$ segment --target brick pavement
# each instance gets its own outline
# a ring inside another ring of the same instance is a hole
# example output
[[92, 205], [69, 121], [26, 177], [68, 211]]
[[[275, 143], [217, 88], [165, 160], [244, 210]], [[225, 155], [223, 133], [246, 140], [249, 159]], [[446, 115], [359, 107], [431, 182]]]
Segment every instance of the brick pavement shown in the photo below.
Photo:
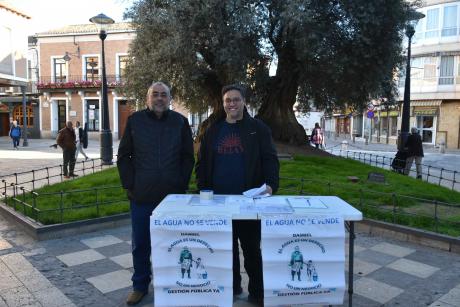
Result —
[[[132, 263], [130, 253], [130, 227], [122, 227], [55, 240], [36, 242], [0, 217], [0, 302], [0, 306], [122, 306], [131, 286]], [[362, 307], [383, 306], [439, 306], [447, 307], [460, 306], [460, 255], [446, 252], [414, 244], [365, 235], [358, 233], [355, 246], [354, 306]], [[251, 306], [246, 300], [247, 293], [244, 293], [233, 302], [238, 307]], [[151, 292], [140, 306], [153, 306], [153, 296]], [[243, 273], [245, 285], [248, 277]]]
[[[130, 289], [130, 278], [132, 271], [132, 264], [130, 254], [130, 227], [123, 227], [55, 240], [36, 242], [0, 217], [0, 306], [123, 306], [126, 296]], [[460, 255], [446, 252], [410, 243], [358, 234], [355, 247], [354, 306], [434, 306], [445, 307], [460, 306]], [[0, 137], [0, 174], [59, 164], [62, 158], [60, 151], [48, 147], [54, 140], [30, 140], [30, 147], [14, 151], [8, 148], [10, 139]], [[93, 158], [98, 157], [99, 148], [96, 141], [92, 141], [87, 152]], [[237, 307], [250, 306], [245, 300], [248, 293], [244, 293], [233, 302]], [[153, 294], [148, 295], [141, 306], [153, 306]], [[247, 283], [247, 276], [243, 273], [244, 283]], [[118, 144], [114, 143], [114, 153]]]

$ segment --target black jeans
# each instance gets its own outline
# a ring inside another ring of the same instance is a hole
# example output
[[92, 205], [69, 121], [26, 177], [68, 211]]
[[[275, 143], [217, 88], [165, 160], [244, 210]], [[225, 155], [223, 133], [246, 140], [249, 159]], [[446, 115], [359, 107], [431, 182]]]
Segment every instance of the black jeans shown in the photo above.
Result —
[[74, 173], [75, 161], [76, 163], [75, 157], [76, 149], [63, 149], [63, 172], [64, 176], [72, 176]]
[[262, 260], [260, 245], [261, 237], [261, 225], [260, 221], [248, 220], [233, 220], [232, 224], [233, 228], [233, 289], [237, 289], [241, 287], [241, 280], [239, 254], [238, 243], [239, 238], [244, 258], [244, 266], [249, 278], [248, 291], [251, 296], [257, 298], [263, 298], [263, 283]]

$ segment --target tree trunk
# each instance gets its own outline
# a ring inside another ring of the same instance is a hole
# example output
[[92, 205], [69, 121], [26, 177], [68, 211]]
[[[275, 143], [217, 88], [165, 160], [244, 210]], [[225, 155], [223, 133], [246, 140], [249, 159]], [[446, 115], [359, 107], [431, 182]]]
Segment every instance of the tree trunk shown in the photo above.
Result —
[[295, 55], [289, 54], [289, 51], [285, 51], [279, 58], [276, 76], [271, 79], [268, 88], [267, 98], [263, 102], [259, 111], [257, 117], [266, 123], [271, 129], [274, 140], [297, 145], [305, 144], [306, 140], [306, 134], [303, 126], [299, 124], [295, 116], [293, 109], [297, 97], [299, 77], [298, 66], [295, 60]]

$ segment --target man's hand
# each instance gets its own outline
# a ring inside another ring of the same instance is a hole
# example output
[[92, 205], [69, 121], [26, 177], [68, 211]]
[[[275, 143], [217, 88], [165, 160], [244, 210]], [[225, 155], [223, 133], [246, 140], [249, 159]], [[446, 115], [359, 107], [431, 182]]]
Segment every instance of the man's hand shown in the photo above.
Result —
[[272, 195], [273, 192], [271, 187], [268, 185], [266, 185], [266, 188], [265, 193], [269, 193], [267, 194]]

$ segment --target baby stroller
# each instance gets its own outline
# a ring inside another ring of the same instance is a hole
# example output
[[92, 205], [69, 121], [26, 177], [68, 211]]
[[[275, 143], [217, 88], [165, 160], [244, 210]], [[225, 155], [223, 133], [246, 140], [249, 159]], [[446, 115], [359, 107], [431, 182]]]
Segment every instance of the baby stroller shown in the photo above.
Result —
[[391, 166], [393, 170], [394, 171], [403, 175], [405, 167], [407, 158], [407, 152], [403, 151], [398, 151], [395, 156], [392, 162]]

